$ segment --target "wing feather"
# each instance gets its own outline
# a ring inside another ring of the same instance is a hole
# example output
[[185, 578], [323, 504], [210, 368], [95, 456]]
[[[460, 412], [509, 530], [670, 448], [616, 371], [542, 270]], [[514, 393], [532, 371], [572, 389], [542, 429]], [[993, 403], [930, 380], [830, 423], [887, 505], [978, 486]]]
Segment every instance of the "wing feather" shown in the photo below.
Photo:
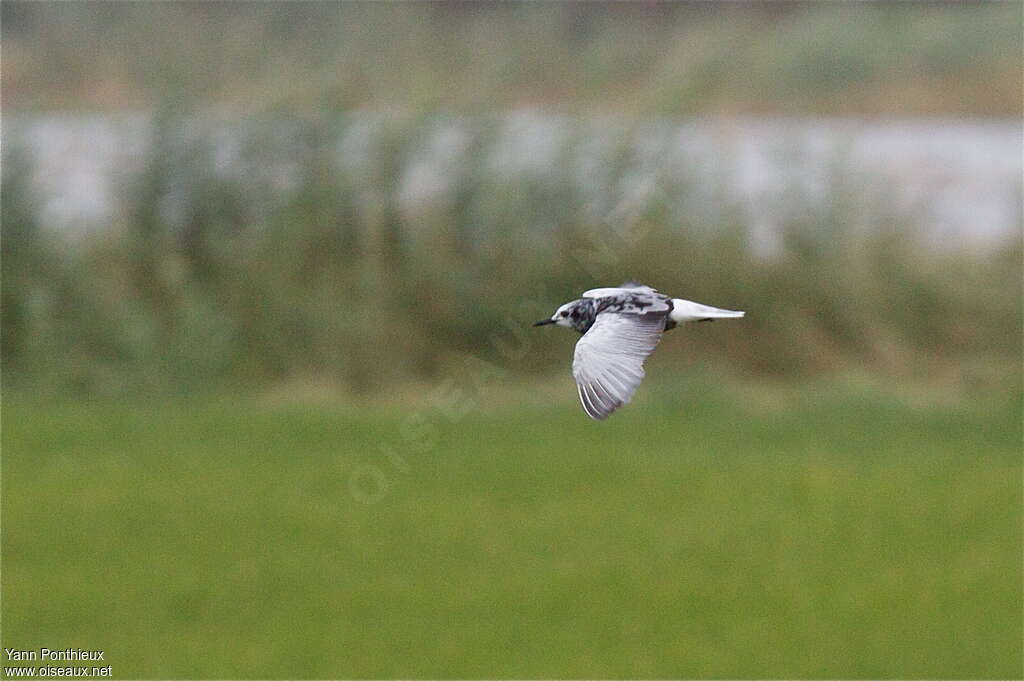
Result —
[[573, 370], [581, 403], [587, 415], [596, 420], [603, 420], [620, 406], [629, 402], [644, 376], [643, 363], [656, 347], [664, 330], [667, 315], [663, 313], [634, 314], [606, 312], [598, 315], [594, 324], [586, 334], [577, 342], [574, 355]]
[[591, 289], [583, 293], [581, 297], [588, 298], [597, 298], [627, 294], [645, 294], [660, 295], [656, 289], [636, 282], [625, 282], [618, 287], [606, 287]]
[[657, 291], [649, 287], [642, 287], [629, 288], [621, 287], [607, 287], [591, 289], [582, 293], [582, 298], [598, 298], [640, 294], [643, 295], [658, 295]]

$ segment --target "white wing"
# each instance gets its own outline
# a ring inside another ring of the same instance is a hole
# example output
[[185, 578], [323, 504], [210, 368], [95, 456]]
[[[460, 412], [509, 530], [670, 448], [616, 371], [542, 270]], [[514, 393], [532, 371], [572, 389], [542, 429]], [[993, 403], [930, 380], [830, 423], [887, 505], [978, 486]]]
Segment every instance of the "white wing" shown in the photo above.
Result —
[[662, 335], [666, 320], [666, 314], [623, 314], [606, 312], [598, 315], [594, 324], [576, 344], [573, 365], [573, 373], [584, 410], [594, 420], [603, 420], [620, 406], [629, 402], [644, 376], [643, 363], [656, 347]]
[[582, 298], [598, 298], [616, 296], [627, 294], [658, 294], [656, 290], [651, 287], [640, 285], [629, 287], [611, 287], [590, 289], [582, 294]]

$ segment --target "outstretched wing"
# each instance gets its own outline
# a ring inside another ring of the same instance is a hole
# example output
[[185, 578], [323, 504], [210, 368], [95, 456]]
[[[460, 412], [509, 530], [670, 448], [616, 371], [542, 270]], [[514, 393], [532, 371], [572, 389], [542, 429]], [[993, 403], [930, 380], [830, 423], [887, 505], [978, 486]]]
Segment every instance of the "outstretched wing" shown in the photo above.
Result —
[[618, 287], [608, 287], [591, 289], [583, 293], [581, 297], [588, 298], [600, 298], [612, 296], [621, 296], [627, 294], [639, 294], [660, 295], [656, 290], [651, 287], [635, 282], [630, 281], [624, 283]]
[[588, 416], [596, 420], [603, 420], [617, 408], [629, 402], [644, 376], [643, 363], [656, 347], [664, 330], [667, 315], [663, 313], [634, 314], [613, 312], [603, 312], [597, 316], [595, 323], [577, 342], [574, 355], [573, 372], [581, 402]]

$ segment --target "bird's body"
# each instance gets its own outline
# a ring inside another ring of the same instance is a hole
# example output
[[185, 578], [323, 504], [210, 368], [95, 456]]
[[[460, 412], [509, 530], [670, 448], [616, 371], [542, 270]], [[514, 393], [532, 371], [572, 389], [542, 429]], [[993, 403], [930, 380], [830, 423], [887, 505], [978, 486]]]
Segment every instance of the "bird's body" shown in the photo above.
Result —
[[663, 332], [685, 322], [744, 317], [744, 312], [721, 309], [682, 299], [672, 298], [644, 285], [628, 282], [619, 287], [591, 289], [583, 293], [583, 297], [562, 305], [551, 318], [537, 322], [535, 326], [553, 324], [572, 328], [582, 334], [575, 348], [573, 371], [582, 405], [587, 414], [595, 420], [603, 420], [621, 405], [629, 402], [644, 375], [643, 362], [655, 349]]

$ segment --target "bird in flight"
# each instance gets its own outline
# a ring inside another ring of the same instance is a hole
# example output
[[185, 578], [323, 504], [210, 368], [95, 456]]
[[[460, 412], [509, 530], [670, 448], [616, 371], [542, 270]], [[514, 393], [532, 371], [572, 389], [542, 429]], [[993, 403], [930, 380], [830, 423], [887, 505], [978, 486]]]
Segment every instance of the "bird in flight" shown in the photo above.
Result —
[[594, 420], [603, 420], [619, 407], [629, 402], [644, 376], [643, 362], [653, 352], [665, 331], [687, 322], [711, 321], [721, 318], [741, 318], [745, 312], [721, 309], [682, 299], [668, 297], [650, 287], [633, 282], [627, 282], [616, 288], [596, 288], [584, 292], [581, 298], [560, 306], [550, 318], [536, 322], [534, 326], [554, 324], [575, 329], [582, 335], [575, 347], [573, 369], [579, 397], [585, 412]]

